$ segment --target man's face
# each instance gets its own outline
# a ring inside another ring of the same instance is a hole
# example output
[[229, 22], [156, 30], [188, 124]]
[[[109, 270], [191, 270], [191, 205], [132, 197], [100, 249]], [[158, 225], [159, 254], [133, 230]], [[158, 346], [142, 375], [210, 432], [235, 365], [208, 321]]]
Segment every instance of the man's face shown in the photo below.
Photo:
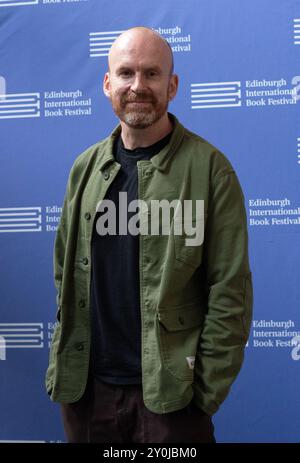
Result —
[[158, 38], [150, 36], [146, 38], [138, 34], [130, 37], [125, 37], [117, 47], [112, 51], [110, 58], [110, 72], [105, 74], [104, 83], [104, 94], [110, 98], [114, 111], [120, 120], [130, 127], [140, 129], [148, 127], [152, 125], [160, 119], [167, 111], [169, 101], [175, 96], [177, 88], [177, 76], [171, 76], [171, 63], [170, 54], [165, 45]]

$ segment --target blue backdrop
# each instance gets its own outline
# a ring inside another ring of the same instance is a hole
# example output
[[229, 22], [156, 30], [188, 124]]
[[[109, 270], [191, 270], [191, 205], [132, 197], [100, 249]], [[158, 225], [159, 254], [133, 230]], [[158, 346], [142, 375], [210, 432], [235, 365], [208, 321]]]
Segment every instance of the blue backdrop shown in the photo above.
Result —
[[299, 404], [300, 313], [299, 309], [300, 215], [300, 125], [299, 108], [300, 88], [300, 5], [298, 0], [162, 0], [145, 1], [71, 0], [0, 0], [0, 154], [1, 158], [0, 191], [1, 295], [0, 330], [0, 441], [18, 440], [55, 442], [64, 440], [58, 405], [50, 402], [44, 390], [44, 376], [55, 318], [55, 292], [52, 276], [52, 249], [69, 170], [75, 158], [85, 149], [110, 133], [117, 121], [102, 91], [102, 79], [107, 67], [107, 53], [112, 41], [124, 30], [137, 24], [152, 27], [168, 40], [174, 51], [175, 69], [180, 78], [179, 92], [170, 109], [186, 127], [207, 139], [225, 153], [236, 169], [244, 191], [248, 216], [251, 261], [255, 294], [254, 319], [243, 368], [228, 397], [214, 418], [218, 442], [299, 442], [300, 417]]

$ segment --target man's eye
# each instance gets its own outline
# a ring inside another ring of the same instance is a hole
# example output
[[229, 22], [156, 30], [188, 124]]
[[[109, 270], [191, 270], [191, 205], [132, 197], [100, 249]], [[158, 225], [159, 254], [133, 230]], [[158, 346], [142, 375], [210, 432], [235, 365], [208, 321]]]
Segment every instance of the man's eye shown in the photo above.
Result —
[[159, 76], [159, 72], [154, 70], [153, 71], [149, 71], [147, 74], [147, 77], [151, 79], [157, 79]]
[[123, 71], [119, 74], [124, 77], [129, 77], [131, 74], [131, 72], [129, 71]]

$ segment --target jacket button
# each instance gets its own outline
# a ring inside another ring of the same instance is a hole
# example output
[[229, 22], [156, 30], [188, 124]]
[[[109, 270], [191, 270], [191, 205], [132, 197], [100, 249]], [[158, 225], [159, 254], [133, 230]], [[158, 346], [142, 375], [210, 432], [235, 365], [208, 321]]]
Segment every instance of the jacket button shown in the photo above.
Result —
[[90, 220], [91, 218], [91, 214], [88, 212], [86, 212], [84, 217], [85, 217], [86, 220]]
[[103, 175], [105, 180], [108, 180], [110, 175], [109, 172], [105, 171]]
[[79, 351], [83, 351], [84, 349], [84, 344], [81, 342], [77, 342], [75, 345], [76, 350]]
[[184, 318], [181, 316], [179, 316], [178, 319], [180, 324], [183, 325], [184, 325], [185, 321], [184, 323]]
[[80, 300], [79, 302], [79, 306], [80, 308], [84, 308], [86, 304], [85, 305], [85, 300]]
[[82, 259], [82, 263], [85, 265], [89, 264], [88, 263], [88, 258], [86, 257]]

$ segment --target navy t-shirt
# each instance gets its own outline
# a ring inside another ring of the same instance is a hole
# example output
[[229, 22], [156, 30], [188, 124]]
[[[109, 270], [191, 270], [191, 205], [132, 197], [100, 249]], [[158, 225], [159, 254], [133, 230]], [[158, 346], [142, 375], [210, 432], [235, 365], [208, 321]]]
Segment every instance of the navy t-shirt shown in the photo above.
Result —
[[[140, 300], [139, 263], [139, 235], [134, 236], [130, 234], [118, 235], [119, 197], [119, 192], [127, 192], [127, 204], [131, 201], [138, 198], [138, 186], [137, 161], [142, 160], [148, 160], [170, 142], [172, 132], [155, 144], [145, 148], [137, 148], [133, 150], [125, 149], [121, 137], [117, 139], [114, 148], [114, 154], [116, 161], [122, 166], [108, 190], [105, 198], [113, 201], [116, 206], [117, 228], [117, 234], [101, 236], [96, 232], [96, 223], [102, 212], [97, 213], [94, 225], [92, 241], [91, 326], [92, 330], [91, 369], [93, 375], [106, 382], [114, 384], [134, 384], [142, 382], [141, 359], [141, 323]], [[128, 212], [128, 220], [138, 212]]]

